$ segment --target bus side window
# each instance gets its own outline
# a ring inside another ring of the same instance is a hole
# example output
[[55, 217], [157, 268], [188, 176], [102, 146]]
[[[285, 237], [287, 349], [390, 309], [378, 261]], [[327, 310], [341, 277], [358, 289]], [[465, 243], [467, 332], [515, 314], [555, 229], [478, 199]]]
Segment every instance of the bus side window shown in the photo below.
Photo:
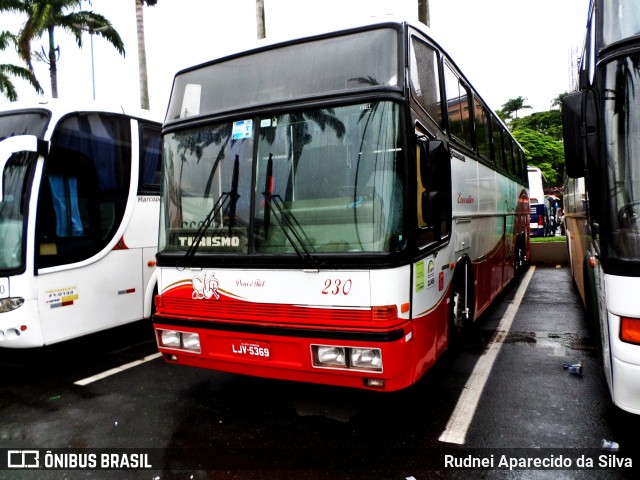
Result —
[[502, 168], [506, 168], [504, 156], [503, 139], [503, 129], [499, 122], [496, 118], [492, 116], [491, 118], [492, 126], [492, 145], [493, 159], [497, 167]]
[[418, 215], [417, 224], [419, 228], [418, 237], [418, 245], [422, 246], [445, 239], [449, 234], [451, 214], [451, 169], [450, 156], [444, 142], [437, 140], [419, 140], [417, 148], [417, 178], [418, 184], [417, 209]]
[[471, 119], [469, 89], [447, 63], [445, 63], [445, 84], [447, 104], [449, 132], [455, 138], [465, 144], [468, 148], [473, 148], [472, 117]]
[[485, 159], [490, 160], [491, 158], [490, 143], [490, 116], [487, 109], [477, 96], [474, 96], [475, 122], [478, 154]]
[[140, 168], [139, 185], [138, 194], [158, 194], [160, 190], [162, 158], [161, 151], [161, 130], [151, 126], [142, 124], [140, 128]]
[[417, 101], [435, 122], [444, 130], [444, 126], [440, 90], [440, 79], [438, 67], [439, 61], [438, 52], [428, 45], [422, 42], [416, 38], [412, 36], [412, 43], [410, 63], [410, 73], [412, 94]]
[[37, 267], [42, 268], [82, 261], [98, 253], [111, 242], [123, 219], [131, 183], [131, 147], [130, 120], [122, 115], [99, 114], [77, 114], [64, 118], [57, 127], [52, 139], [51, 153], [45, 165], [38, 204], [36, 227], [38, 246]]

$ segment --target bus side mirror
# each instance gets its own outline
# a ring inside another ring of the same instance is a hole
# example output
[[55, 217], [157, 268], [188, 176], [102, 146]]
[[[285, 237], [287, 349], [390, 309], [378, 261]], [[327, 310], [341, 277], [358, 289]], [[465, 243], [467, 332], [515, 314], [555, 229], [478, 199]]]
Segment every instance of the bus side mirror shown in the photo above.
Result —
[[422, 187], [421, 204], [422, 218], [423, 222], [430, 226], [435, 226], [439, 225], [441, 218], [447, 212], [443, 210], [447, 203], [446, 200], [450, 198], [451, 194], [450, 190], [451, 188], [449, 153], [444, 142], [440, 140], [429, 140], [420, 144], [420, 180]]
[[597, 172], [598, 168], [598, 157], [597, 146], [598, 126], [596, 107], [596, 102], [593, 91], [587, 90], [569, 95], [562, 100], [565, 161], [567, 175], [571, 178], [585, 177], [587, 169]]
[[568, 177], [573, 178], [577, 178], [585, 176], [585, 166], [584, 144], [582, 130], [582, 121], [583, 93], [579, 92], [566, 96], [562, 101], [562, 109], [564, 140], [565, 166]]

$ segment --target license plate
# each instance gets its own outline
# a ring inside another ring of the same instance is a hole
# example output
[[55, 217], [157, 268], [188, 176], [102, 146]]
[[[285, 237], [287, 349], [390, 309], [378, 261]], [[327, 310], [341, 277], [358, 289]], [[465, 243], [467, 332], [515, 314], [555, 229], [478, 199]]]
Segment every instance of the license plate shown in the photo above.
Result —
[[263, 359], [267, 360], [271, 358], [270, 346], [268, 343], [260, 342], [234, 341], [231, 345], [232, 353], [239, 356]]

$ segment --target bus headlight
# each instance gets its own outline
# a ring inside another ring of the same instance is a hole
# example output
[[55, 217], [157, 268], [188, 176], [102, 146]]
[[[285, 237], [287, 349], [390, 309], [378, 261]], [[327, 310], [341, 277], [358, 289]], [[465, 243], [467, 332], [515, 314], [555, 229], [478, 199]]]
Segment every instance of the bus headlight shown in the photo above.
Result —
[[177, 331], [173, 331], [161, 330], [159, 334], [160, 345], [170, 348], [180, 348], [180, 335]]
[[325, 368], [336, 368], [348, 370], [353, 370], [379, 372], [383, 372], [382, 351], [378, 348], [354, 347], [322, 345], [311, 345], [313, 366]]
[[197, 353], [201, 353], [201, 348], [199, 336], [197, 333], [158, 329], [157, 332], [157, 339], [159, 347], [181, 350]]
[[316, 353], [315, 357], [317, 365], [324, 366], [346, 367], [346, 359], [345, 348], [332, 346], [316, 346]]
[[382, 371], [382, 362], [380, 349], [352, 348], [350, 358], [350, 364], [353, 368], [377, 371]]
[[200, 344], [199, 335], [196, 333], [181, 332], [182, 340], [182, 347], [187, 350], [198, 352], [200, 352]]
[[9, 312], [15, 310], [20, 307], [24, 304], [24, 299], [21, 297], [10, 297], [8, 298], [4, 298], [0, 299], [0, 313], [4, 313]]

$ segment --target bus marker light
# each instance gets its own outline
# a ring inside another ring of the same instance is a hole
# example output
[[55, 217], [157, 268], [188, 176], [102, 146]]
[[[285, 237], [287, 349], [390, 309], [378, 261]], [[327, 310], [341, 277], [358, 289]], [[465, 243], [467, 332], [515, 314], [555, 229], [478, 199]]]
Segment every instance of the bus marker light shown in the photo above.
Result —
[[386, 306], [373, 306], [371, 312], [373, 321], [382, 321], [397, 320], [398, 314], [398, 310], [396, 305], [388, 305]]
[[150, 267], [155, 267], [157, 263], [155, 260], [149, 260], [147, 264]]
[[455, 268], [455, 264], [454, 262], [450, 262], [449, 267], [450, 270], [453, 270]]
[[408, 303], [403, 303], [401, 306], [401, 313], [405, 313], [409, 312], [410, 308], [410, 304]]
[[27, 326], [26, 325], [22, 325], [20, 328], [21, 331], [23, 332], [27, 330]]
[[595, 268], [596, 264], [596, 260], [595, 257], [591, 256], [589, 259], [589, 265], [591, 268]]
[[621, 317], [621, 330], [620, 337], [622, 341], [635, 344], [640, 344], [640, 319], [627, 317]]

